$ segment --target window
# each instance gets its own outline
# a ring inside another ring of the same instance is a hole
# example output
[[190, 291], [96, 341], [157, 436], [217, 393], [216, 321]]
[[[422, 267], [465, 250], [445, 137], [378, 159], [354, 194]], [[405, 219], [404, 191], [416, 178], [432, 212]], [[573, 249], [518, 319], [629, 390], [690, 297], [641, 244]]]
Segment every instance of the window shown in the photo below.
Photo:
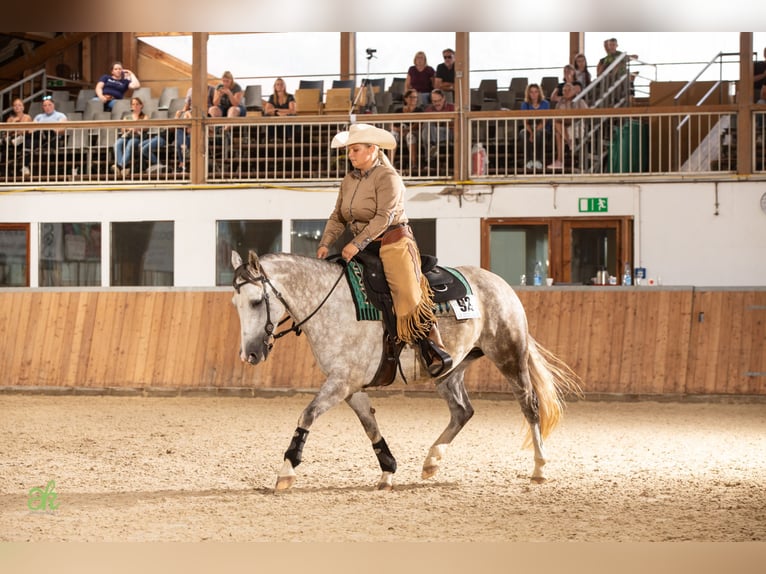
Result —
[[632, 261], [633, 231], [633, 219], [629, 217], [596, 217], [584, 218], [486, 219], [482, 221], [482, 266], [501, 276], [511, 285], [520, 285], [522, 275], [526, 275], [526, 284], [531, 286], [535, 266], [538, 261], [542, 263], [543, 277], [553, 277], [555, 284], [595, 284], [598, 271], [605, 270], [620, 283], [624, 264]]
[[40, 223], [39, 286], [101, 286], [101, 223], [96, 223]]
[[120, 222], [111, 224], [111, 269], [110, 286], [172, 286], [174, 281], [174, 222]]
[[29, 224], [0, 224], [0, 287], [20, 287], [29, 286]]
[[219, 220], [217, 224], [216, 253], [216, 286], [230, 285], [233, 279], [233, 270], [231, 266], [231, 252], [236, 250], [245, 262], [248, 258], [248, 253], [251, 249], [260, 255], [282, 251], [282, 220]]

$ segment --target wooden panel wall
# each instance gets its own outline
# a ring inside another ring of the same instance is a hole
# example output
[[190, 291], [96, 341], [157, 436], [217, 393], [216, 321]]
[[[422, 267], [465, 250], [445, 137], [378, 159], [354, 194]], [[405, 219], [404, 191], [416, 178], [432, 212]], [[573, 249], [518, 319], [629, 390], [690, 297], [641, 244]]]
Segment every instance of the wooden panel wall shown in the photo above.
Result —
[[[272, 359], [256, 367], [244, 366], [238, 358], [239, 322], [227, 291], [52, 291], [33, 289], [0, 291], [0, 387], [183, 388], [255, 388], [316, 389], [323, 380], [304, 337], [287, 336], [278, 341]], [[718, 290], [593, 288], [587, 289], [527, 288], [519, 291], [534, 338], [565, 360], [583, 379], [585, 393], [614, 393], [635, 395], [680, 394], [743, 394], [766, 395], [766, 290]], [[493, 365], [483, 358], [468, 371], [467, 382], [471, 391], [508, 392], [509, 388]], [[391, 389], [403, 390], [399, 382]]]

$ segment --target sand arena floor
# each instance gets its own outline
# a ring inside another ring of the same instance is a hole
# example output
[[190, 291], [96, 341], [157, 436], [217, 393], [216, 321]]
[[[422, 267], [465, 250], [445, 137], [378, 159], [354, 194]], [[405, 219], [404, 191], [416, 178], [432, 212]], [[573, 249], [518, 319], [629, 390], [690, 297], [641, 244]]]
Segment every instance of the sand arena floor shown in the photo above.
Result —
[[[52, 541], [427, 542], [624, 542], [741, 542], [766, 540], [766, 404], [622, 402], [571, 402], [562, 424], [546, 442], [548, 483], [531, 485], [532, 451], [521, 449], [523, 426], [518, 404], [510, 400], [474, 399], [476, 414], [450, 448], [437, 477], [425, 481], [419, 476], [427, 450], [447, 422], [447, 406], [437, 397], [373, 396], [380, 427], [399, 465], [392, 493], [374, 490], [380, 472], [374, 454], [355, 416], [344, 404], [321, 417], [310, 431], [296, 485], [289, 492], [273, 494], [275, 479], [298, 416], [311, 397], [307, 394], [266, 398], [54, 396], [0, 394], [0, 541]], [[44, 486], [54, 480], [56, 510], [29, 510], [30, 489]]]

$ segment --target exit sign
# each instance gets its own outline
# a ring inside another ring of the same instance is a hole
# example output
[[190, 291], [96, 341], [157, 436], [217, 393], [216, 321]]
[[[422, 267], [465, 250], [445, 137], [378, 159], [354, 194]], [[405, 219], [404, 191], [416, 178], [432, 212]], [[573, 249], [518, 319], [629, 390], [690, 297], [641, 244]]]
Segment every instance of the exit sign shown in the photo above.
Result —
[[608, 212], [608, 198], [579, 198], [579, 212]]

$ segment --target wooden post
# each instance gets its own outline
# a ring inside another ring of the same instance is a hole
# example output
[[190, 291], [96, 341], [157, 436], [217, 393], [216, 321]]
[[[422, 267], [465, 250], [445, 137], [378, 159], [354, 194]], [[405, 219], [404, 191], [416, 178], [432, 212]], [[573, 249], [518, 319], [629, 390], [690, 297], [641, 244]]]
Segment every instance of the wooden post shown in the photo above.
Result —
[[191, 180], [193, 184], [201, 184], [205, 182], [205, 158], [207, 146], [207, 138], [204, 120], [207, 116], [207, 46], [208, 34], [203, 32], [194, 32], [192, 36], [193, 47], [192, 88], [192, 114], [191, 151], [190, 155], [191, 165]]

